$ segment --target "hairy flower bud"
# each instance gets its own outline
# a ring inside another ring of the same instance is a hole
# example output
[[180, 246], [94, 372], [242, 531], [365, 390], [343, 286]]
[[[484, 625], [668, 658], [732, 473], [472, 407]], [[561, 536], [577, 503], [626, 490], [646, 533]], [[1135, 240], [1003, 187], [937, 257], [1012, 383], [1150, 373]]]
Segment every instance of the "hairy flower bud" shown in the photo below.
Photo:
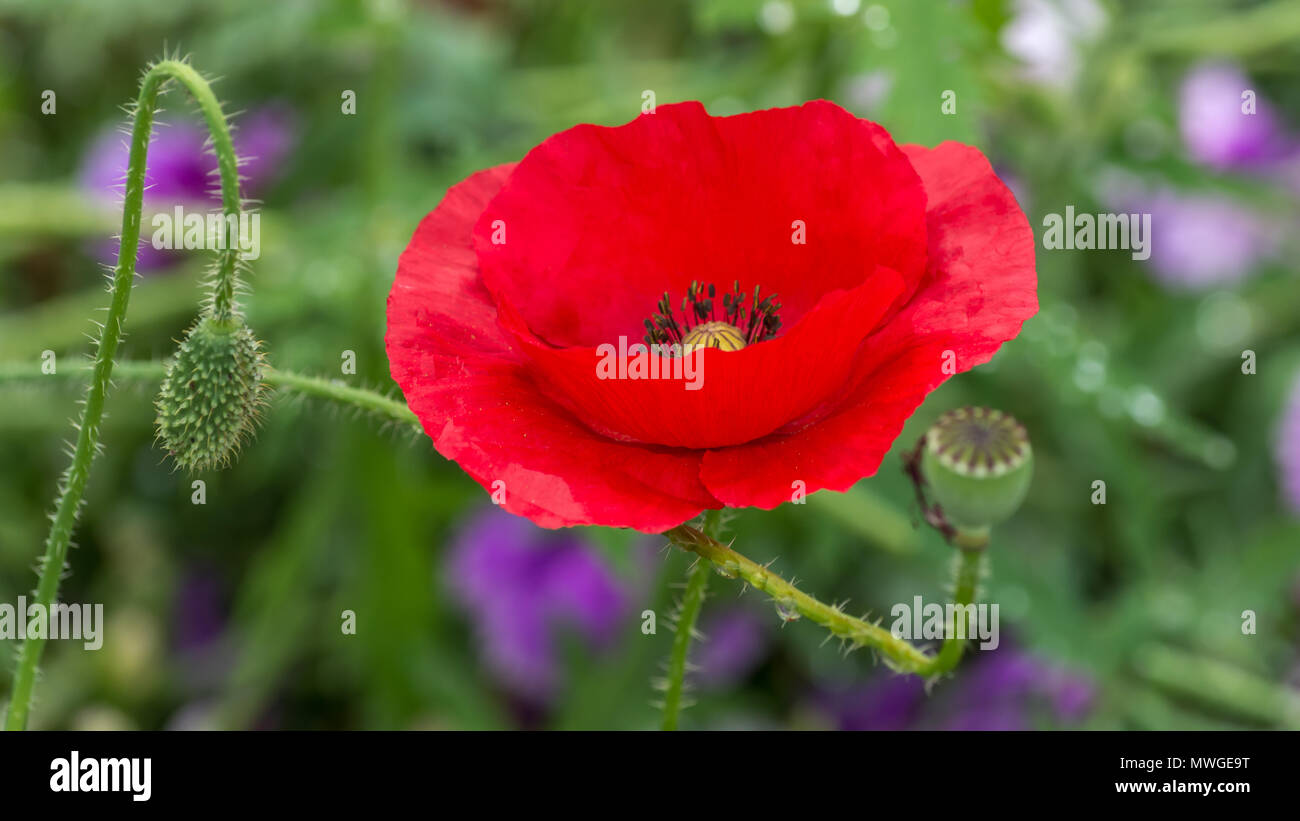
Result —
[[938, 503], [944, 520], [961, 532], [981, 532], [1011, 516], [1024, 500], [1032, 474], [1033, 456], [1026, 430], [1017, 420], [999, 410], [982, 408], [958, 408], [946, 413], [927, 431], [922, 448], [921, 470], [934, 501]]
[[175, 356], [169, 363], [156, 403], [158, 435], [177, 464], [189, 471], [201, 471], [224, 467], [232, 461], [243, 442], [255, 427], [264, 401], [265, 386], [262, 380], [264, 358], [259, 342], [239, 317], [222, 320], [203, 315], [188, 331]]

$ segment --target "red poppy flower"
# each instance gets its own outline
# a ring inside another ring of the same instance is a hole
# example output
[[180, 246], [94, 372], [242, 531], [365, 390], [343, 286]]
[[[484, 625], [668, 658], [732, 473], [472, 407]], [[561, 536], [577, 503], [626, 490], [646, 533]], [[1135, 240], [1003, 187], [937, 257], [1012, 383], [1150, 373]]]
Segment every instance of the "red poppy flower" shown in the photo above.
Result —
[[[986, 362], [1037, 309], [1033, 235], [1022, 211], [978, 149], [950, 142], [937, 147], [897, 146], [884, 129], [825, 101], [728, 117], [710, 117], [698, 102], [666, 105], [619, 128], [580, 125], [547, 139], [518, 163], [480, 171], [454, 187], [420, 225], [401, 258], [388, 305], [387, 349], [393, 376], [436, 447], [488, 490], [504, 490], [504, 507], [547, 527], [594, 524], [661, 532], [709, 508], [753, 506], [769, 509], [792, 498], [792, 488], [842, 490], [875, 471], [912, 411], [948, 376]], [[694, 389], [681, 378], [612, 378], [600, 365], [612, 344], [685, 341], [683, 355], [656, 357], [656, 366], [694, 365], [702, 375]]]

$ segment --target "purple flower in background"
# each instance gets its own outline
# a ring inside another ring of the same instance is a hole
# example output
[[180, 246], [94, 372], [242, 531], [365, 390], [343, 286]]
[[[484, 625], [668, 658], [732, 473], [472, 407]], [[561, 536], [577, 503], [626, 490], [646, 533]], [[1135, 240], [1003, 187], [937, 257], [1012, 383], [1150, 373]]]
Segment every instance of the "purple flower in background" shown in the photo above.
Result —
[[222, 585], [215, 569], [204, 565], [194, 565], [184, 573], [176, 599], [174, 615], [175, 643], [181, 651], [201, 650], [210, 645], [225, 630], [226, 622]]
[[1262, 261], [1274, 255], [1280, 238], [1276, 226], [1250, 210], [1230, 200], [1213, 196], [1180, 196], [1168, 190], [1156, 194], [1145, 205], [1134, 210], [1152, 213], [1152, 254], [1150, 262], [1158, 278], [1168, 285], [1195, 288], [1237, 281], [1253, 270]]
[[[171, 126], [159, 120], [156, 124], [147, 160], [145, 202], [154, 202], [181, 199], [195, 200], [207, 198], [210, 182], [207, 176], [208, 168], [215, 169], [215, 160], [204, 154], [204, 131], [198, 126], [187, 122]], [[126, 172], [128, 156], [128, 137], [115, 128], [104, 132], [92, 142], [83, 159], [80, 180], [83, 187], [108, 197], [119, 196]]]
[[172, 607], [172, 644], [183, 660], [179, 670], [179, 677], [188, 691], [196, 693], [210, 692], [228, 678], [233, 663], [235, 649], [228, 636], [229, 619], [226, 590], [219, 569], [206, 562], [190, 563], [182, 572]]
[[1147, 262], [1158, 281], [1170, 288], [1191, 290], [1233, 283], [1242, 279], [1261, 263], [1276, 254], [1282, 237], [1281, 225], [1232, 199], [1210, 194], [1183, 194], [1168, 188], [1151, 189], [1115, 175], [1104, 182], [1098, 197], [1111, 209], [1120, 213], [1151, 214], [1150, 257]]
[[1086, 716], [1092, 701], [1092, 686], [1087, 680], [1011, 647], [1002, 652], [993, 652], [971, 667], [962, 684], [963, 692], [954, 711], [944, 719], [944, 729], [989, 730], [1030, 729], [1034, 710], [1044, 708], [1053, 720], [1064, 723], [1077, 722]]
[[924, 682], [914, 676], [882, 675], [864, 686], [832, 687], [819, 692], [815, 700], [815, 710], [827, 717], [836, 728], [847, 730], [943, 729], [948, 730], [1033, 730], [1035, 717], [1044, 716], [1059, 724], [1074, 724], [1088, 716], [1094, 697], [1091, 681], [1016, 649], [1006, 640], [999, 650], [979, 654], [958, 671], [955, 681], [927, 696]]
[[885, 731], [910, 729], [923, 713], [926, 703], [924, 684], [914, 677], [888, 675], [877, 677], [868, 685], [830, 687], [817, 694], [814, 707], [816, 712], [825, 716], [835, 728], [848, 731], [880, 730]]
[[[198, 123], [184, 121], [169, 125], [157, 122], [147, 158], [144, 204], [146, 211], [167, 211], [178, 205], [206, 210], [220, 203], [216, 158], [205, 147], [207, 136], [206, 128]], [[241, 194], [246, 197], [255, 196], [271, 182], [293, 145], [295, 129], [292, 116], [287, 109], [274, 105], [249, 114], [237, 123], [233, 135], [236, 151], [241, 159]], [[92, 142], [83, 159], [79, 179], [81, 186], [105, 202], [116, 205], [119, 201], [128, 163], [128, 138], [114, 128], [105, 132]], [[173, 252], [155, 249], [148, 244], [147, 221], [142, 231], [142, 244], [137, 267], [144, 269], [161, 267], [176, 259]], [[117, 256], [117, 241], [103, 245], [98, 255], [104, 262], [113, 263]]]
[[281, 166], [290, 153], [295, 143], [297, 131], [293, 114], [288, 108], [278, 105], [272, 105], [252, 112], [238, 119], [233, 139], [238, 155], [241, 159], [240, 173], [242, 180], [242, 192], [245, 197], [256, 197], [280, 176]]
[[1226, 63], [1212, 62], [1198, 64], [1184, 77], [1179, 96], [1179, 126], [1189, 155], [1198, 162], [1218, 169], [1259, 170], [1295, 154], [1296, 144], [1286, 133], [1276, 113], [1267, 101], [1256, 96], [1252, 114], [1243, 101], [1244, 92], [1254, 90], [1251, 81], [1238, 67]]
[[768, 622], [752, 610], [737, 607], [730, 609], [704, 613], [700, 632], [704, 638], [692, 648], [691, 661], [697, 669], [692, 678], [693, 684], [704, 689], [726, 689], [750, 675], [766, 655], [768, 648]]
[[1297, 379], [1284, 409], [1282, 419], [1278, 433], [1276, 454], [1280, 475], [1280, 483], [1284, 498], [1292, 510], [1300, 515], [1300, 379]]
[[486, 665], [503, 686], [516, 695], [535, 701], [546, 701], [561, 681], [556, 655], [557, 633], [566, 627], [575, 631], [592, 647], [604, 647], [612, 640], [627, 614], [627, 592], [595, 551], [573, 531], [549, 532], [493, 507], [473, 517], [451, 546], [446, 569], [450, 590], [473, 620]]

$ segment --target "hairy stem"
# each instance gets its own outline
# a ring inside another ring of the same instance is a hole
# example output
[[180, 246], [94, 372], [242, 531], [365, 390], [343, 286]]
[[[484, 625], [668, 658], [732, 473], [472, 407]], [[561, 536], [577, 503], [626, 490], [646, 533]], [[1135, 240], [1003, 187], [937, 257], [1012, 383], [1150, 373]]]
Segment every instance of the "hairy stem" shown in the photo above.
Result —
[[[952, 637], [958, 635], [969, 636], [969, 630], [953, 633], [954, 624], [949, 624], [949, 634], [938, 654], [928, 654], [880, 626], [849, 615], [837, 606], [829, 605], [801, 591], [775, 573], [697, 529], [684, 525], [668, 531], [665, 535], [680, 548], [697, 554], [715, 565], [724, 576], [740, 578], [757, 589], [766, 592], [784, 611], [795, 612], [826, 628], [834, 635], [854, 645], [872, 648], [883, 655], [891, 667], [901, 672], [930, 677], [950, 672], [961, 658], [965, 640]], [[981, 571], [983, 550], [962, 550], [959, 555], [954, 596], [958, 616], [967, 628], [964, 607], [973, 603]]]
[[[689, 570], [688, 580], [679, 615], [670, 655], [664, 703], [663, 730], [676, 730], [681, 709], [690, 644], [703, 603], [711, 570], [709, 564], [698, 559]], [[712, 510], [705, 514], [704, 531], [711, 540], [720, 528], [721, 512]]]
[[[186, 63], [166, 59], [152, 66], [144, 76], [138, 98], [131, 136], [118, 259], [112, 278], [111, 302], [92, 365], [92, 377], [77, 427], [78, 432], [72, 459], [62, 479], [40, 569], [34, 602], [46, 612], [55, 600], [94, 457], [99, 447], [100, 425], [133, 284], [140, 232], [147, 156], [158, 95], [168, 79], [179, 80], [197, 101], [207, 122], [218, 158], [222, 182], [223, 204], [227, 213], [239, 213], [238, 168], [225, 118], [207, 82]], [[21, 649], [4, 726], [8, 730], [26, 729], [38, 667], [46, 639], [26, 639]], [[233, 310], [237, 245], [228, 243], [213, 283], [212, 308], [217, 312]], [[227, 240], [231, 239], [227, 219]]]
[[403, 401], [387, 397], [373, 391], [319, 378], [268, 368], [264, 374], [264, 380], [268, 385], [354, 407], [371, 414], [402, 424], [419, 426], [419, 420]]
[[947, 634], [950, 638], [945, 641], [934, 660], [933, 669], [921, 673], [927, 675], [936, 675], [950, 671], [956, 667], [962, 656], [968, 639], [972, 636], [972, 626], [966, 606], [974, 602], [983, 567], [984, 550], [980, 549], [959, 549], [955, 567], [954, 602], [957, 606], [953, 615], [956, 624], [950, 621], [947, 625]]
[[[386, 420], [405, 425], [419, 425], [419, 420], [402, 400], [390, 398], [374, 391], [316, 377], [268, 367], [263, 371], [263, 379], [266, 384], [275, 388], [356, 408]], [[72, 379], [93, 371], [91, 367], [63, 369], [54, 374], [43, 374], [38, 363], [0, 363], [0, 386], [12, 381], [35, 382], [51, 379]], [[127, 380], [154, 383], [159, 382], [165, 374], [166, 363], [159, 361], [123, 361], [116, 364], [113, 371], [114, 384]]]
[[[169, 60], [156, 64], [145, 77], [146, 87], [151, 76], [158, 72], [163, 77], [173, 77], [183, 83], [197, 103], [207, 126], [218, 163], [223, 217], [224, 243], [218, 257], [217, 269], [210, 281], [209, 307], [216, 320], [229, 320], [236, 310], [236, 295], [238, 287], [239, 238], [236, 233], [242, 204], [239, 188], [238, 162], [228, 124], [218, 101], [207, 82], [187, 63]], [[146, 89], [142, 88], [140, 105], [145, 103], [144, 95]]]

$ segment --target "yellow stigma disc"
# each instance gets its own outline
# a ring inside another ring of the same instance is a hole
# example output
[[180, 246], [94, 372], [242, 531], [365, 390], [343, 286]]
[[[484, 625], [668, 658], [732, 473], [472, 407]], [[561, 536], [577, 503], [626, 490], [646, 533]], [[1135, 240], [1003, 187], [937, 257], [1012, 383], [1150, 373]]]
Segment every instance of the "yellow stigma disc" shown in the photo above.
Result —
[[722, 350], [733, 351], [745, 348], [745, 341], [739, 329], [729, 323], [718, 321], [711, 321], [695, 326], [683, 338], [683, 345], [684, 353], [688, 353], [698, 348], [717, 348]]

